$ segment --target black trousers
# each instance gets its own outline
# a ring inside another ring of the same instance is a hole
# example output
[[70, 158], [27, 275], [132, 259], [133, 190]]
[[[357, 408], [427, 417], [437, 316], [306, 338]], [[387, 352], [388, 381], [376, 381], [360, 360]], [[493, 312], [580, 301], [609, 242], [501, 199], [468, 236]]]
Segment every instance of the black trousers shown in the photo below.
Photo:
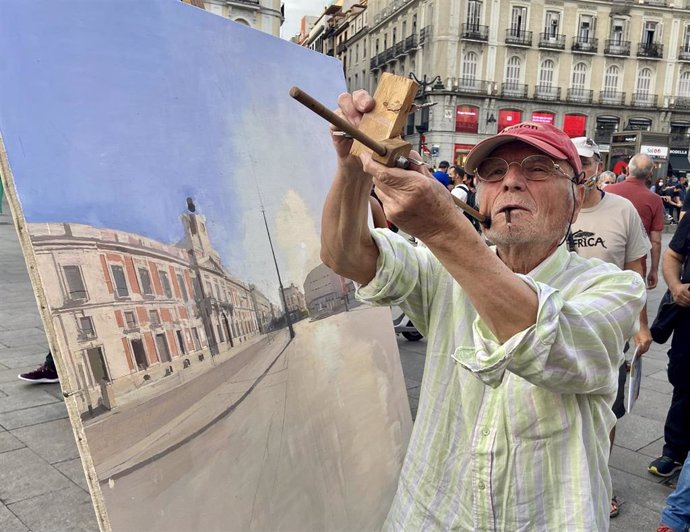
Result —
[[668, 368], [668, 378], [673, 387], [672, 401], [668, 412], [664, 430], [665, 442], [663, 454], [683, 464], [690, 449], [690, 319], [686, 318], [674, 330], [672, 339], [671, 348], [668, 352], [669, 361]]

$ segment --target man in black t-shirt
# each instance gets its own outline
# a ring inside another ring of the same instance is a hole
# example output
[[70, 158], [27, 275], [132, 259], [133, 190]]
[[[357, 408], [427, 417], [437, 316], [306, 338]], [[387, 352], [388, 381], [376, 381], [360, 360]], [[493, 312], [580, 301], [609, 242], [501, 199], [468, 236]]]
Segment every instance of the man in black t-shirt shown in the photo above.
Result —
[[690, 217], [683, 217], [664, 255], [662, 269], [664, 278], [676, 304], [689, 309], [681, 315], [676, 323], [669, 352], [668, 378], [673, 387], [672, 401], [666, 419], [664, 431], [665, 443], [662, 456], [653, 461], [649, 466], [649, 471], [657, 476], [669, 477], [681, 468], [690, 449], [690, 284], [687, 279], [681, 279], [684, 261], [690, 253]]

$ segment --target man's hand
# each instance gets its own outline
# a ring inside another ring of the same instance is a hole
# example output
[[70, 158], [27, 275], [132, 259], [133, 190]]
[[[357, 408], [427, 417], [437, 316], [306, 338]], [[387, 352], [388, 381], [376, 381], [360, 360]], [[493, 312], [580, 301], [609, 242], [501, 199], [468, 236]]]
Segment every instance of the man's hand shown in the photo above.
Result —
[[[358, 127], [364, 114], [372, 110], [375, 104], [374, 100], [365, 90], [358, 90], [353, 93], [343, 93], [338, 96], [338, 108], [335, 113], [350, 122], [354, 127]], [[354, 139], [338, 135], [332, 135], [333, 144], [335, 148], [339, 163], [344, 169], [349, 170], [361, 171], [362, 167], [359, 158], [350, 155], [350, 150]], [[330, 128], [331, 132], [337, 131], [338, 127], [331, 125]]]
[[644, 325], [646, 326], [641, 326], [640, 331], [634, 335], [634, 341], [636, 345], [640, 355], [642, 355], [648, 351], [650, 347], [652, 342], [652, 338], [651, 333], [648, 326]]
[[[373, 160], [369, 153], [360, 155], [365, 173], [372, 175], [378, 196], [383, 203], [386, 217], [405, 232], [422, 240], [428, 245], [434, 237], [448, 239], [448, 229], [458, 222], [459, 217], [465, 221], [469, 230], [474, 231], [469, 221], [459, 214], [448, 190], [432, 176], [426, 166], [413, 166], [416, 170], [405, 170], [387, 167]], [[413, 159], [418, 159], [419, 155], [413, 152], [409, 155]]]
[[658, 272], [656, 271], [650, 271], [647, 276], [647, 288], [651, 290], [652, 289], [656, 288], [656, 287], [658, 283]]
[[685, 307], [690, 307], [690, 284], [682, 284], [680, 283], [671, 288], [671, 292], [674, 302], [680, 306]]

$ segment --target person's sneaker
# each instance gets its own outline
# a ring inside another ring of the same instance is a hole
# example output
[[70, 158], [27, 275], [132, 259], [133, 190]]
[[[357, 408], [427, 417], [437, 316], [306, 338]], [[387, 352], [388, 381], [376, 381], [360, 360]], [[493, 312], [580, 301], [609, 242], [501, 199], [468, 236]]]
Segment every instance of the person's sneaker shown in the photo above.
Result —
[[43, 364], [35, 370], [30, 372], [19, 374], [18, 378], [24, 381], [40, 384], [45, 383], [57, 383], [59, 380], [57, 373], [54, 369], [50, 368]]
[[682, 464], [666, 456], [662, 456], [651, 462], [647, 470], [654, 475], [666, 478], [671, 476], [682, 468]]

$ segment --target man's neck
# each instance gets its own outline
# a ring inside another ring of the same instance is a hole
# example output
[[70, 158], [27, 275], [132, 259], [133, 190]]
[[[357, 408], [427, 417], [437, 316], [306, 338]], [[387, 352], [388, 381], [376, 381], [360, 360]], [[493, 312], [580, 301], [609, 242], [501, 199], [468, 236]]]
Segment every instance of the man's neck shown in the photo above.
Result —
[[590, 208], [594, 207], [599, 203], [603, 197], [603, 193], [596, 187], [590, 190], [586, 190], [583, 204], [581, 208]]
[[514, 273], [527, 274], [540, 264], [547, 258], [555, 252], [558, 246], [556, 242], [540, 246], [537, 248], [531, 246], [526, 252], [524, 245], [501, 247], [497, 246], [497, 253], [499, 257]]

